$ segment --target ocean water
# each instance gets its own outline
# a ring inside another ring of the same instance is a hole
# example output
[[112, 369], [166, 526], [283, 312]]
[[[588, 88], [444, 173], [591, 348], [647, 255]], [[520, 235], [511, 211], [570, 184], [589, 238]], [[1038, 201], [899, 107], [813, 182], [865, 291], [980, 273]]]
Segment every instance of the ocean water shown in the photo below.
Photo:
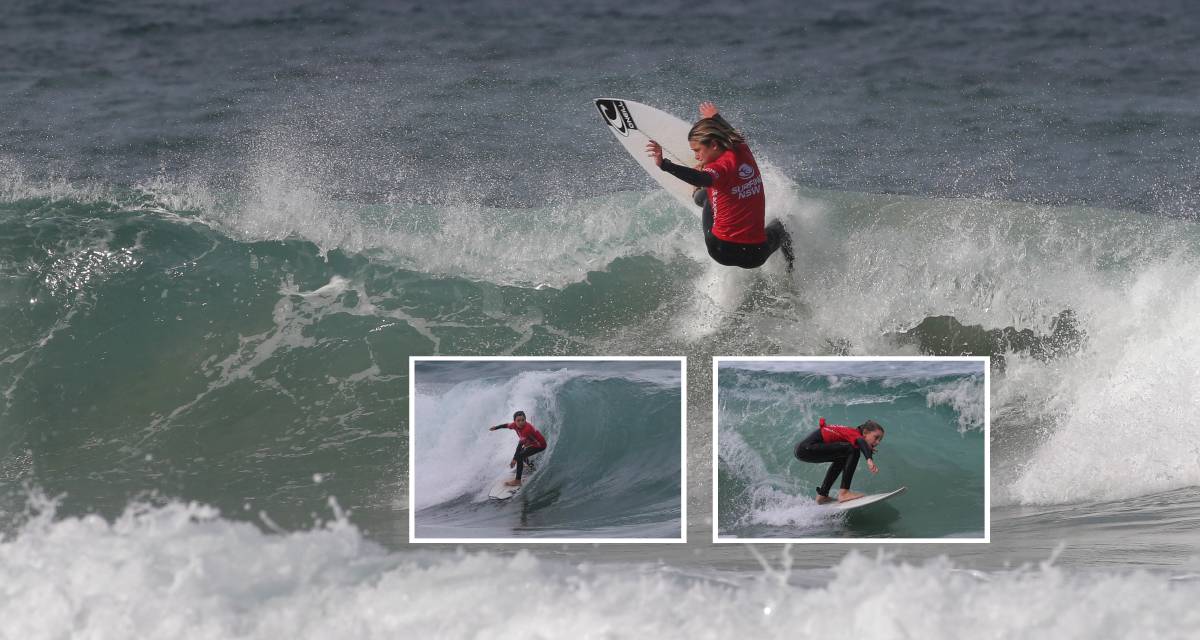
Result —
[[[413, 450], [412, 498], [416, 538], [646, 538], [680, 539], [683, 535], [682, 502], [682, 363], [678, 361], [553, 361], [418, 361], [415, 365], [414, 419], [410, 431]], [[494, 481], [507, 476], [516, 441], [513, 431], [490, 433], [484, 428], [508, 422], [509, 408], [522, 411], [547, 439], [547, 449], [533, 457], [537, 469], [525, 477], [520, 493], [507, 501], [492, 501], [488, 495]]]
[[[1197, 230], [1200, 16], [1183, 2], [886, 2], [610, 5], [478, 2], [377, 6], [315, 2], [60, 2], [9, 2], [0, 9], [0, 557], [0, 635], [7, 637], [390, 637], [400, 634], [515, 637], [671, 635], [789, 637], [852, 632], [863, 637], [1191, 637], [1196, 621], [1200, 461], [1190, 417], [1200, 413], [1200, 234]], [[985, 545], [711, 545], [712, 355], [991, 355], [992, 543]], [[409, 355], [687, 355], [687, 545], [561, 545], [438, 547], [408, 544]], [[707, 98], [747, 134], [765, 175], [770, 214], [787, 220], [801, 257], [791, 279], [774, 259], [756, 274], [713, 269], [699, 241], [696, 216], [660, 193], [604, 131], [590, 100], [623, 95], [687, 117]], [[517, 584], [531, 608], [521, 617], [497, 593]], [[832, 599], [849, 604], [851, 616], [811, 616]]]
[[[718, 537], [726, 538], [953, 538], [986, 539], [985, 363], [978, 361], [898, 361], [810, 362], [722, 360], [718, 366], [717, 430], [719, 434], [717, 480]], [[830, 514], [815, 503], [815, 493], [829, 465], [804, 463], [794, 459], [794, 446], [816, 429], [822, 416], [830, 424], [856, 426], [872, 419], [886, 429], [874, 458], [880, 471], [872, 475], [861, 458], [850, 489], [865, 494], [886, 493], [905, 486], [907, 492], [869, 510]]]

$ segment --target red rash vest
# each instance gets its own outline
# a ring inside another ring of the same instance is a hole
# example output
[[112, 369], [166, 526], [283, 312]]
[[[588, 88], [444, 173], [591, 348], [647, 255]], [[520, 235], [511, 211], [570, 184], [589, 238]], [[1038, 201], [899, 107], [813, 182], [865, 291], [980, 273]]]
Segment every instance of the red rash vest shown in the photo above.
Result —
[[[859, 439], [865, 439], [862, 433], [857, 428], [853, 427], [838, 425], [827, 425], [824, 418], [819, 418], [819, 427], [823, 443], [829, 443], [843, 441], [847, 442], [854, 446], [859, 446], [856, 444]], [[866, 444], [866, 450], [871, 450], [870, 446]], [[869, 458], [872, 456], [868, 455], [865, 457]]]
[[713, 176], [713, 185], [707, 190], [713, 209], [713, 220], [712, 233], [716, 238], [728, 242], [744, 244], [760, 244], [767, 241], [765, 230], [765, 197], [762, 178], [753, 155], [746, 144], [739, 143], [731, 150], [727, 150], [714, 161], [706, 165], [703, 170]]
[[516, 423], [511, 421], [506, 427], [517, 432], [520, 440], [520, 444], [524, 446], [534, 446], [542, 448], [546, 448], [546, 441], [543, 435], [536, 429], [532, 423], [526, 421], [523, 427], [518, 427]]

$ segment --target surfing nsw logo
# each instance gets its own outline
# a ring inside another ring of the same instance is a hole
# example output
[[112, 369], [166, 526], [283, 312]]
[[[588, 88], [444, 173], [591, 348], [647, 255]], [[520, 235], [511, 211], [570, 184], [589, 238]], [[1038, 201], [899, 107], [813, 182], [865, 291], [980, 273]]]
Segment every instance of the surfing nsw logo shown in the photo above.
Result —
[[596, 101], [596, 105], [605, 121], [610, 126], [618, 133], [623, 136], [628, 136], [630, 130], [637, 130], [636, 125], [623, 101], [619, 100], [600, 99]]
[[744, 163], [739, 166], [738, 171], [738, 178], [742, 180], [747, 180], [754, 176], [755, 172], [754, 168], [747, 163]]

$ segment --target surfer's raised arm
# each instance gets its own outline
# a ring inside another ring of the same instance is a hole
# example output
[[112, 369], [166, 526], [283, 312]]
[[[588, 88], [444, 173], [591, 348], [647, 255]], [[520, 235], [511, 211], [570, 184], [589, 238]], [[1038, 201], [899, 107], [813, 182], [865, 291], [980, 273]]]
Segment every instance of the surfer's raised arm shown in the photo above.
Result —
[[718, 109], [715, 104], [710, 101], [703, 101], [699, 107], [699, 111], [701, 118], [713, 119], [722, 125], [730, 129], [734, 129], [719, 113]]
[[[635, 123], [644, 105], [615, 101], [596, 102], [606, 120], [630, 151], [628, 129], [637, 128], [649, 138], [644, 150], [656, 167], [690, 186], [706, 190], [692, 193], [695, 204], [702, 206], [701, 227], [708, 255], [718, 264], [749, 269], [761, 267], [774, 252], [780, 250], [786, 261], [785, 268], [790, 275], [794, 262], [791, 238], [781, 221], [776, 219], [766, 224], [766, 199], [763, 179], [754, 156], [741, 133], [731, 127], [720, 115], [715, 104], [705, 101], [700, 104], [700, 118], [688, 131], [686, 142], [697, 163], [695, 168], [676, 164], [687, 155], [681, 144], [683, 140], [666, 140], [668, 153], [675, 161], [664, 157], [664, 149], [654, 137], [661, 134], [677, 135], [675, 127], [637, 127]], [[666, 113], [655, 118], [670, 118]]]

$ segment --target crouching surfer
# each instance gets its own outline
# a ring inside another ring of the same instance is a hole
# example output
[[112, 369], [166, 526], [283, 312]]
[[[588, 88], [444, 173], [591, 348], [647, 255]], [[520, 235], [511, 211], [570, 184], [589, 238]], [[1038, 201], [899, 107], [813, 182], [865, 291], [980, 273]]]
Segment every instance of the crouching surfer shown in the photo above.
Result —
[[501, 429], [512, 429], [517, 433], [519, 440], [512, 460], [509, 466], [515, 469], [515, 478], [504, 483], [508, 486], [521, 486], [522, 471], [527, 467], [531, 472], [534, 468], [533, 462], [529, 460], [532, 456], [545, 450], [547, 445], [546, 440], [542, 433], [535, 428], [533, 424], [527, 421], [525, 411], [516, 411], [513, 416], [513, 422], [497, 425], [489, 428], [490, 432]]
[[710, 101], [700, 104], [701, 119], [694, 124], [688, 135], [688, 143], [698, 162], [698, 169], [678, 165], [663, 157], [662, 147], [652, 139], [646, 146], [647, 153], [660, 169], [703, 191], [697, 191], [697, 205], [703, 192], [704, 197], [702, 225], [707, 250], [711, 258], [719, 264], [750, 269], [760, 267], [778, 248], [785, 258], [788, 272], [792, 271], [794, 261], [791, 238], [778, 219], [765, 225], [765, 196], [762, 178], [755, 159], [742, 135], [724, 120]]
[[884, 428], [879, 424], [870, 420], [856, 427], [836, 425], [827, 425], [824, 418], [819, 419], [819, 428], [807, 436], [795, 446], [794, 454], [797, 459], [810, 463], [831, 463], [823, 481], [817, 491], [817, 503], [824, 504], [835, 500], [828, 494], [835, 480], [841, 475], [840, 489], [836, 501], [843, 502], [862, 497], [866, 494], [849, 491], [860, 454], [867, 459], [867, 466], [872, 473], [878, 473], [878, 468], [873, 459], [874, 452], [884, 435]]

